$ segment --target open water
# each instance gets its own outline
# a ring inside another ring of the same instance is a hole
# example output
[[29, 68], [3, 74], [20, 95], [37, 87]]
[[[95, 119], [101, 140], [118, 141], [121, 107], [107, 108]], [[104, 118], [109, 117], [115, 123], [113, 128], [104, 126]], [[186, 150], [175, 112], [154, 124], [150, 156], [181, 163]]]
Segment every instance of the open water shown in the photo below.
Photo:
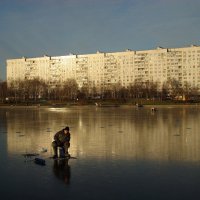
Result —
[[[176, 107], [170, 106], [159, 107], [157, 112], [151, 112], [150, 107], [146, 107], [137, 109], [132, 106], [128, 106], [113, 108], [87, 106], [83, 107], [55, 108], [21, 108], [13, 107], [0, 109], [0, 196], [2, 200], [13, 199], [42, 199], [62, 199], [77, 200], [82, 199], [101, 200], [112, 199], [116, 200], [127, 199], [134, 199], [138, 200], [143, 199], [181, 200], [188, 199], [200, 199], [200, 107], [196, 106], [180, 106]], [[54, 133], [68, 125], [70, 127], [71, 139], [70, 154], [78, 159], [72, 159], [60, 161], [55, 161], [49, 158], [52, 154], [51, 144]], [[25, 158], [21, 155], [27, 153], [38, 153], [40, 158], [45, 159], [47, 165], [41, 166], [36, 164], [31, 160], [34, 158]], [[43, 152], [45, 148], [48, 152]]]

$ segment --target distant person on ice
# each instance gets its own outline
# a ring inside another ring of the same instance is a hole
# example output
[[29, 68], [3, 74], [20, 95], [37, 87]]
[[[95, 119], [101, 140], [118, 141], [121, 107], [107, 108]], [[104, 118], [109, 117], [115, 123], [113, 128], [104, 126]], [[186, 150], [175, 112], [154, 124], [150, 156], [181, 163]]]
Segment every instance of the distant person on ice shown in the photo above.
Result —
[[69, 127], [65, 127], [65, 128], [61, 130], [54, 135], [54, 141], [52, 142], [53, 152], [54, 153], [53, 158], [57, 158], [58, 156], [57, 151], [57, 147], [61, 147], [64, 148], [65, 154], [65, 156], [70, 156], [68, 152], [68, 148], [70, 147], [70, 136]]

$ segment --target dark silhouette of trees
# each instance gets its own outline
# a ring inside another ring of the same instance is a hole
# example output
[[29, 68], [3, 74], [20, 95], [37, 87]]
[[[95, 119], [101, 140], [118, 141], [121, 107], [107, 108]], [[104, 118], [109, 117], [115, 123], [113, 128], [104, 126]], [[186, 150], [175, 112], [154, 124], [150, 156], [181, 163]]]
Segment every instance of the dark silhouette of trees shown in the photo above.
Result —
[[77, 99], [104, 99], [122, 100], [123, 103], [128, 99], [132, 99], [136, 100], [141, 99], [148, 99], [155, 100], [153, 99], [164, 100], [169, 99], [173, 100], [188, 99], [192, 97], [197, 99], [199, 96], [199, 88], [192, 86], [186, 82], [185, 82], [183, 86], [181, 84], [178, 80], [174, 79], [170, 79], [164, 83], [161, 87], [159, 83], [151, 81], [144, 81], [140, 79], [136, 80], [131, 84], [127, 87], [122, 87], [121, 83], [111, 83], [103, 86], [102, 90], [97, 89], [94, 85], [84, 84], [80, 89], [75, 79], [68, 79], [64, 82], [57, 85], [53, 87], [47, 83], [43, 80], [37, 78], [32, 80], [18, 80], [10, 82], [8, 87], [6, 82], [0, 82], [0, 102], [6, 101], [6, 99], [13, 103], [24, 102], [30, 102], [28, 101], [37, 102], [42, 99], [47, 100], [54, 100], [62, 102], [65, 101], [73, 101]]
[[4, 102], [6, 100], [7, 94], [7, 83], [4, 81], [0, 81], [0, 102]]
[[63, 87], [63, 94], [65, 98], [63, 99], [66, 99], [71, 100], [76, 99], [78, 91], [78, 85], [75, 79], [68, 79], [64, 82]]
[[183, 89], [180, 82], [178, 80], [174, 79], [169, 79], [166, 83], [166, 87], [168, 91], [170, 96], [174, 99], [175, 98], [183, 95]]
[[15, 103], [20, 102], [25, 102], [31, 100], [36, 101], [41, 98], [44, 97], [47, 92], [47, 87], [46, 83], [42, 80], [38, 79], [35, 79], [31, 80], [27, 80], [21, 81], [23, 80], [17, 80], [10, 83], [8, 89], [8, 98]]

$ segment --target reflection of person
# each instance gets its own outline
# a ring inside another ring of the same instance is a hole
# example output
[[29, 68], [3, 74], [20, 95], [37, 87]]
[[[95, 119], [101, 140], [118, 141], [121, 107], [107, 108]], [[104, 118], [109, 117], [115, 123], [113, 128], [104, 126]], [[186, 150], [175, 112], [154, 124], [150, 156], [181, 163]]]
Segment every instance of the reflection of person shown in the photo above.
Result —
[[68, 164], [68, 159], [60, 159], [62, 160], [57, 159], [55, 161], [54, 159], [54, 164], [53, 168], [54, 174], [55, 174], [57, 178], [62, 180], [67, 184], [71, 183], [70, 182], [70, 174], [71, 176], [70, 170], [70, 166]]
[[54, 135], [54, 141], [52, 142], [53, 152], [54, 153], [53, 158], [57, 158], [58, 157], [57, 152], [57, 147], [63, 147], [65, 152], [65, 156], [69, 156], [68, 149], [70, 146], [70, 136], [69, 127], [65, 127], [65, 128], [61, 130]]

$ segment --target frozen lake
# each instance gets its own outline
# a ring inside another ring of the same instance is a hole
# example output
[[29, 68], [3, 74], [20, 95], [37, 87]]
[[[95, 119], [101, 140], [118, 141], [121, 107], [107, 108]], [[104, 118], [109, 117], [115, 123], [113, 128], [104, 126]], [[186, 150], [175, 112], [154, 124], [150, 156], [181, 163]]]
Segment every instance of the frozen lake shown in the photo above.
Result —
[[[112, 199], [116, 200], [127, 199], [157, 199], [167, 200], [178, 199], [200, 199], [200, 107], [194, 106], [177, 106], [179, 107], [167, 106], [159, 107], [157, 112], [151, 112], [150, 107], [138, 108], [128, 106], [113, 108], [87, 106], [85, 107], [53, 108], [0, 108], [0, 192], [2, 200], [13, 199], [86, 199], [99, 200]], [[51, 142], [55, 133], [67, 125], [71, 128], [71, 146], [69, 151], [71, 155], [78, 158], [58, 162], [48, 158], [52, 155]], [[21, 155], [25, 153], [40, 153], [39, 157], [46, 159], [46, 166], [41, 166], [36, 164], [29, 159], [26, 159]], [[47, 152], [42, 153], [43, 148], [47, 149]]]

